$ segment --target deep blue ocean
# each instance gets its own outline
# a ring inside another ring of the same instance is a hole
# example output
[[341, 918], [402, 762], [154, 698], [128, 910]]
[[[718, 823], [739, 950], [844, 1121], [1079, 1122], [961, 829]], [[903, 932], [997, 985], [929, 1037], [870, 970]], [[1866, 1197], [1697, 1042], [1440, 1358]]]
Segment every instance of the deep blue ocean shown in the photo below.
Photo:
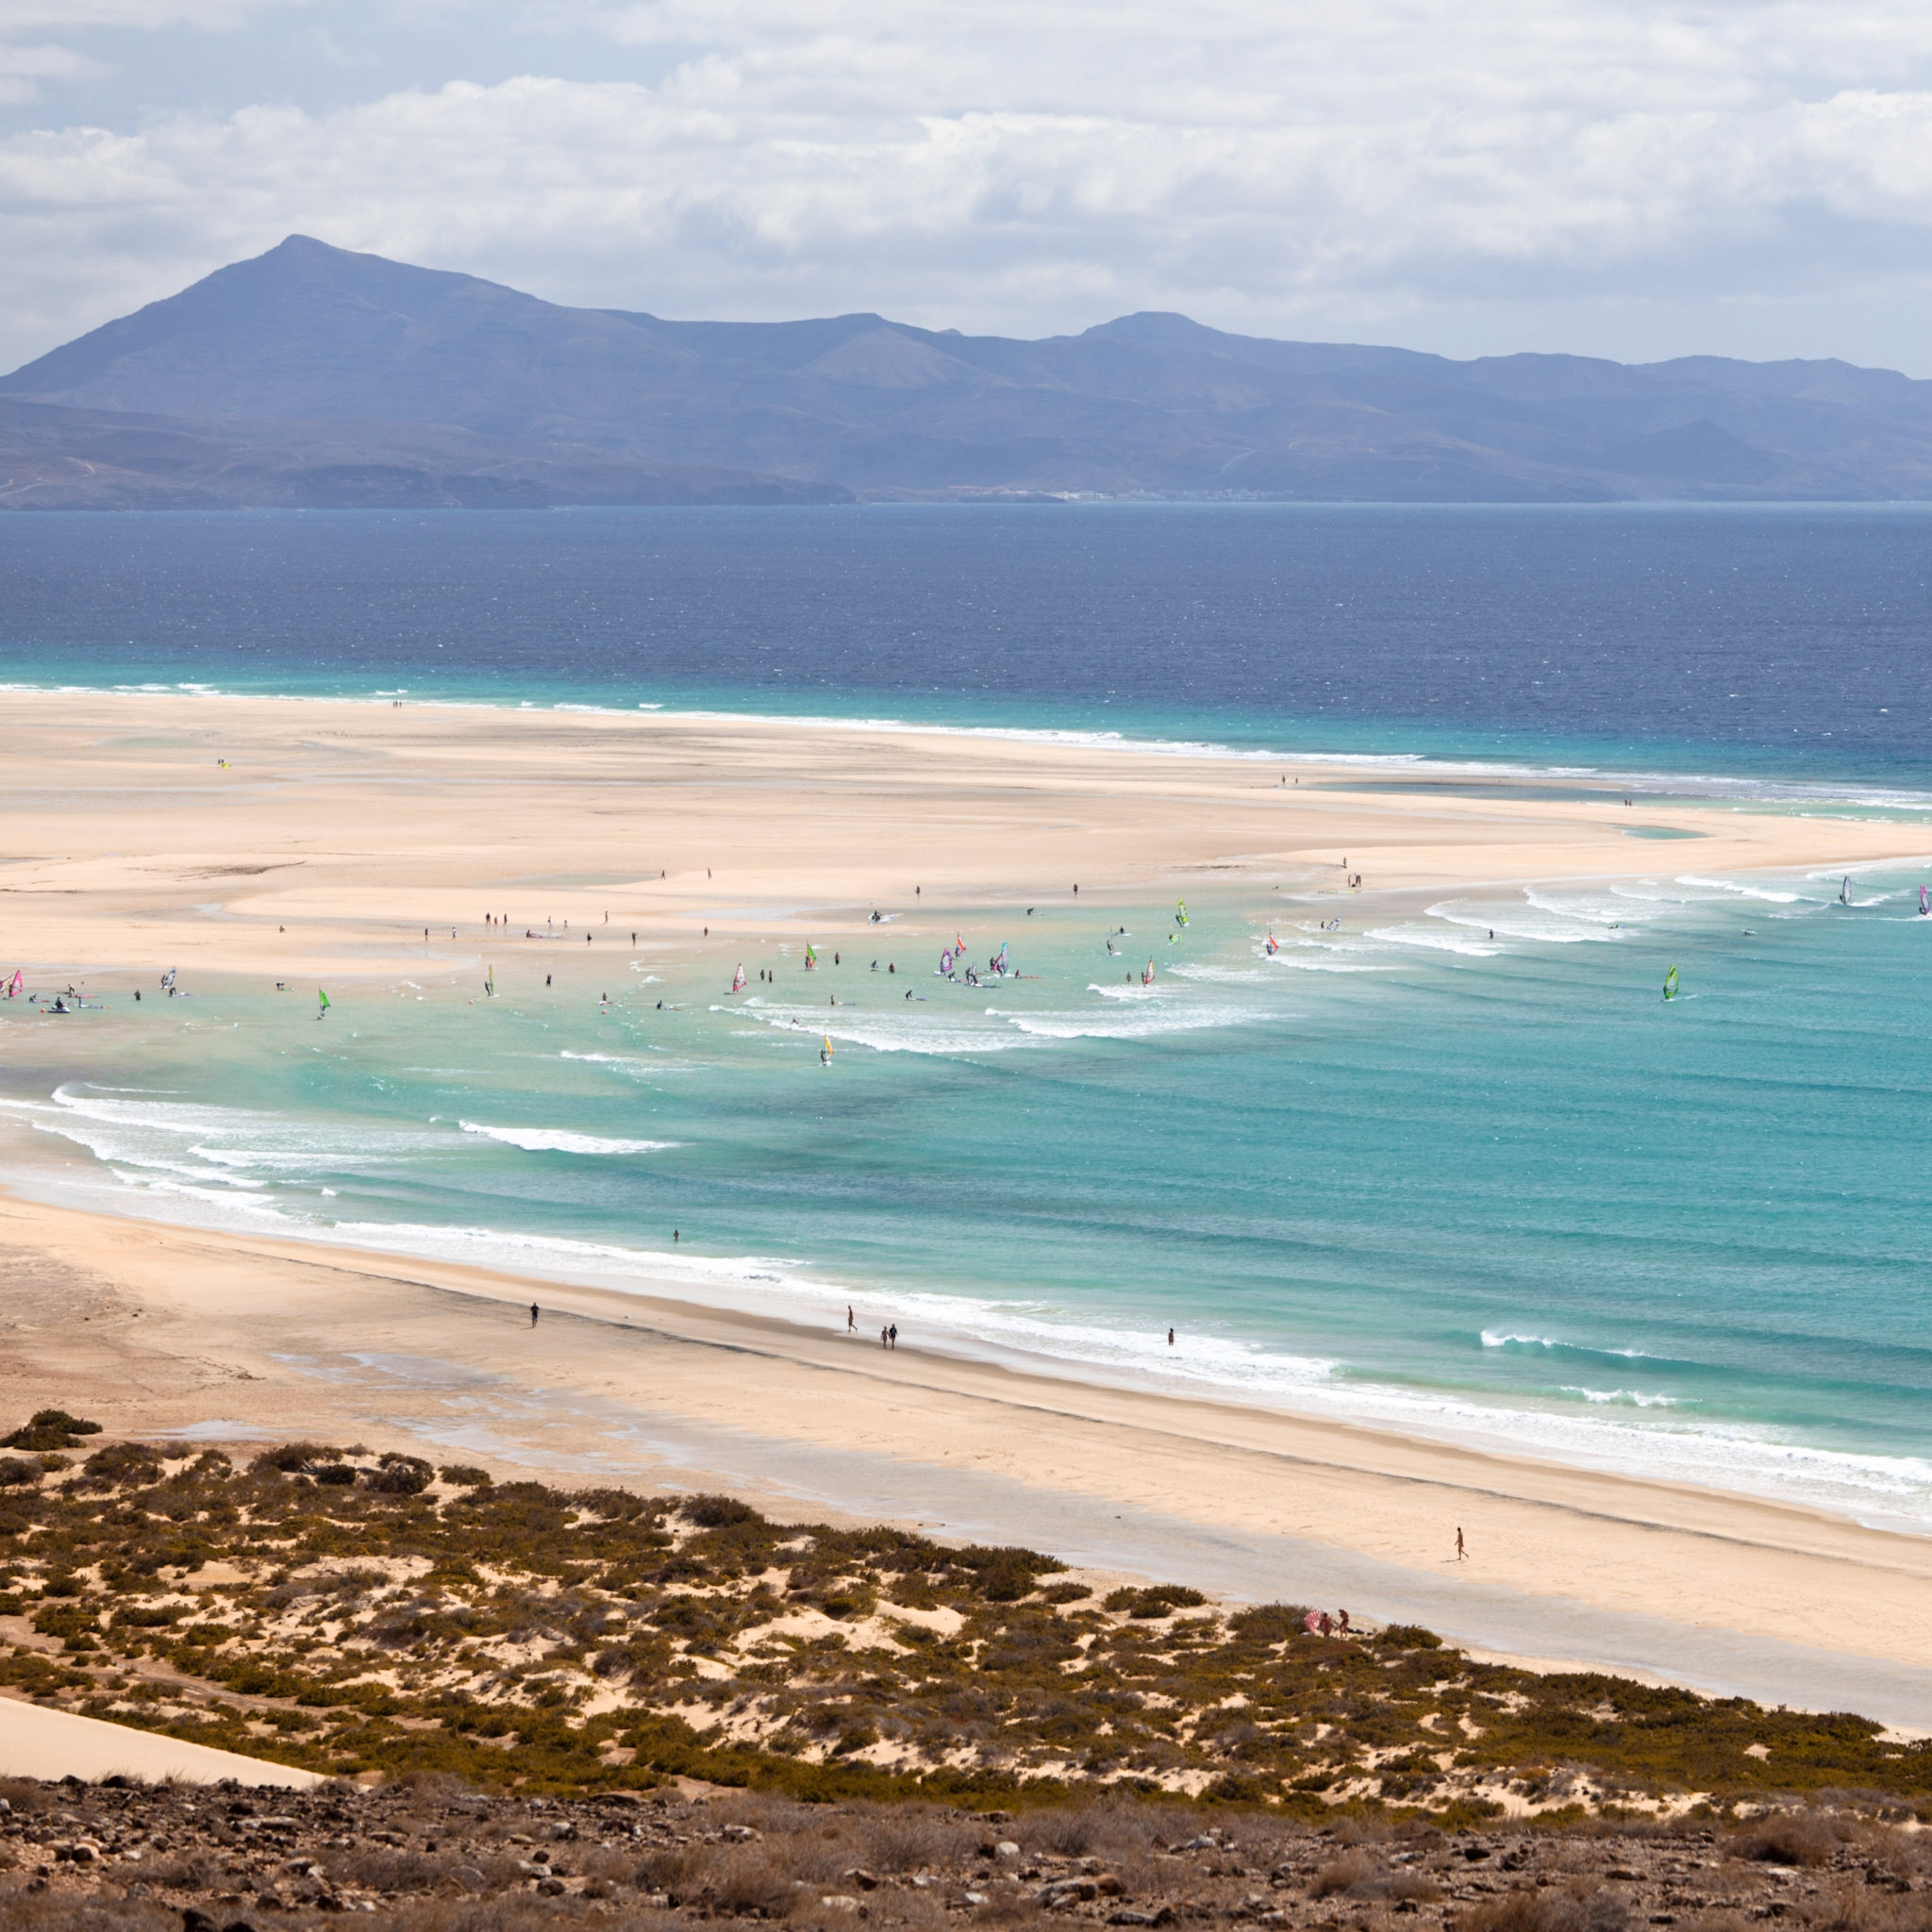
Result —
[[[715, 960], [653, 955], [604, 1012], [539, 1002], [508, 980], [485, 1030], [441, 981], [358, 1000], [322, 1052], [257, 988], [209, 987], [185, 1015], [153, 1004], [62, 1049], [0, 1013], [0, 1095], [35, 1151], [135, 1207], [613, 1280], [670, 1248], [691, 1295], [828, 1319], [850, 1299], [924, 1337], [1609, 1466], [1684, 1474], [1932, 1529], [1932, 924], [1915, 909], [1932, 862], [1769, 876], [1711, 874], [1690, 840], [1633, 840], [1629, 879], [1377, 905], [1204, 891], [1173, 944], [1170, 904], [1092, 905], [1024, 923], [952, 908], [974, 955], [1012, 942], [1029, 977], [974, 991], [930, 976], [917, 1004], [874, 999], [868, 959], [841, 962], [836, 1081], [817, 1065], [824, 982], [799, 979], [801, 943], [758, 956], [779, 978], [727, 1011]], [[537, 513], [23, 516], [0, 519], [0, 682], [878, 718], [1363, 758], [1364, 777], [1480, 787], [1492, 767], [1734, 809], [1924, 821], [1932, 856], [1932, 508], [1429, 508], [1070, 506]], [[1142, 990], [1102, 937], [1121, 924], [1162, 958], [1158, 985]]]

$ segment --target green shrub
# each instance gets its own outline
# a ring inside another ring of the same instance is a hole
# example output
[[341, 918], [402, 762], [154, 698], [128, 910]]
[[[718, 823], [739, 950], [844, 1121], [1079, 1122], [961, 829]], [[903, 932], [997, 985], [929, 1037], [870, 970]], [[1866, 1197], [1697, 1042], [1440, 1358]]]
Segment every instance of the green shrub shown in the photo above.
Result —
[[0, 1440], [0, 1447], [37, 1451], [49, 1451], [78, 1447], [83, 1437], [101, 1433], [101, 1424], [77, 1418], [61, 1409], [49, 1407], [37, 1411], [25, 1424]]
[[377, 1469], [365, 1473], [364, 1483], [371, 1491], [387, 1495], [417, 1495], [426, 1490], [433, 1477], [433, 1466], [425, 1459], [393, 1452], [383, 1454]]
[[440, 1471], [441, 1481], [454, 1486], [474, 1489], [491, 1487], [492, 1479], [489, 1472], [479, 1467], [468, 1465], [449, 1465]]
[[1156, 1620], [1171, 1616], [1178, 1609], [1202, 1607], [1208, 1600], [1202, 1592], [1184, 1586], [1158, 1585], [1140, 1589], [1127, 1587], [1115, 1590], [1103, 1600], [1103, 1607], [1110, 1611], [1125, 1613], [1134, 1620]]
[[765, 1520], [759, 1512], [738, 1499], [723, 1494], [700, 1493], [688, 1498], [680, 1505], [680, 1512], [688, 1521], [702, 1528], [722, 1528], [743, 1524], [763, 1524]]
[[1435, 1650], [1442, 1648], [1442, 1640], [1436, 1634], [1420, 1625], [1390, 1625], [1382, 1632], [1378, 1641], [1381, 1645], [1405, 1650]]
[[131, 1486], [143, 1486], [158, 1481], [163, 1473], [160, 1453], [148, 1445], [137, 1442], [122, 1442], [103, 1447], [86, 1459], [77, 1484], [87, 1491]]
[[341, 1463], [343, 1452], [332, 1446], [304, 1441], [282, 1444], [264, 1452], [256, 1457], [253, 1467], [258, 1472], [273, 1471], [288, 1474], [308, 1471], [312, 1466]]

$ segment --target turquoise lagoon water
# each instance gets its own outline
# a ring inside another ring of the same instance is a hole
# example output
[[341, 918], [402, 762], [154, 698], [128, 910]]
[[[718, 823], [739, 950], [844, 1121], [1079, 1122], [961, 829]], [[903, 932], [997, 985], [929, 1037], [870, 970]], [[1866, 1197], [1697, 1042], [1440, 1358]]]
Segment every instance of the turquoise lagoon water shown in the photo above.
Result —
[[[216, 981], [133, 1007], [126, 974], [103, 975], [107, 1009], [54, 1023], [0, 1001], [0, 1131], [13, 1181], [142, 1211], [519, 1268], [832, 1322], [896, 1320], [908, 1341], [1798, 1499], [1870, 1520], [1932, 1530], [1932, 1320], [1926, 1206], [1932, 1145], [1932, 924], [1914, 909], [1932, 865], [1932, 514], [1920, 508], [1536, 509], [1125, 506], [1075, 508], [0, 519], [0, 685], [163, 688], [537, 706], [669, 707], [1217, 744], [1235, 756], [1360, 758], [1364, 778], [1488, 788], [1507, 769], [1557, 794], [1618, 784], [1637, 791], [1627, 881], [1452, 897], [1336, 896], [1311, 880], [1194, 889], [1174, 944], [1172, 902], [908, 908], [854, 940], [851, 908], [799, 909], [789, 938], [742, 950], [752, 987], [725, 994], [738, 952], [446, 942], [394, 978], [339, 988], [325, 1024], [308, 1000]], [[1664, 795], [1702, 807], [1924, 822], [1927, 863], [1843, 873], [1723, 877], [1699, 864], [1695, 839], [1651, 837], [1641, 806]], [[1008, 941], [1023, 976], [969, 988], [933, 971], [956, 932], [979, 962]], [[505, 899], [516, 930], [547, 909]]]
[[[1195, 892], [1175, 943], [1171, 908], [1106, 904], [911, 913], [854, 939], [816, 929], [741, 949], [752, 986], [726, 993], [737, 953], [622, 948], [587, 967], [564, 945], [443, 946], [389, 988], [340, 988], [326, 1024], [309, 999], [217, 984], [58, 1022], [0, 1008], [0, 1086], [24, 1176], [144, 1211], [637, 1287], [669, 1278], [689, 1297], [842, 1324], [844, 1306], [915, 1341], [1633, 1470], [1791, 1496], [1876, 1521], [1932, 1527], [1932, 1350], [1923, 1206], [1932, 1135], [1932, 920], [1918, 919], [1915, 871], [1863, 869], [1840, 907], [1840, 875], [1727, 879], [1675, 866], [1612, 886], [1385, 901], [1305, 890]], [[980, 962], [1007, 941], [1021, 976], [971, 987], [937, 975], [940, 948], [958, 935]], [[486, 949], [502, 994], [475, 998]], [[1670, 962], [1683, 994], [1659, 998]]]

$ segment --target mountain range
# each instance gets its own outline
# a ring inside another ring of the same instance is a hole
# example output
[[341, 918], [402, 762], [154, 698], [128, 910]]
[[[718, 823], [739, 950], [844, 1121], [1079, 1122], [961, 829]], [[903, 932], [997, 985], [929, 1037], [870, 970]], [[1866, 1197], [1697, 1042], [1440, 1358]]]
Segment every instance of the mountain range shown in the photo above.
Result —
[[1136, 313], [1071, 336], [1027, 341], [919, 329], [869, 314], [775, 324], [667, 321], [642, 312], [561, 307], [496, 284], [293, 238], [79, 338], [0, 378], [0, 507], [452, 506], [625, 503], [826, 503], [860, 496], [973, 498], [1101, 494], [1373, 501], [1863, 500], [1932, 498], [1932, 383], [1828, 359], [1759, 363], [1702, 356], [1641, 366], [1554, 354], [1453, 360], [1401, 349], [1280, 341], [1218, 332], [1175, 314]]

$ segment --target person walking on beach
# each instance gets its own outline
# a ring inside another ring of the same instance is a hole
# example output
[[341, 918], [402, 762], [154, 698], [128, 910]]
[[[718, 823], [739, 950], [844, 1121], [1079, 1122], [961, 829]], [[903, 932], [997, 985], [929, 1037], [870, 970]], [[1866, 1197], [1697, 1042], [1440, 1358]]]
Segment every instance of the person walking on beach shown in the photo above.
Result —
[[540, 1307], [534, 1301], [529, 1309], [531, 1325], [533, 1329], [538, 1324], [540, 1314]]
[[1461, 1561], [1466, 1559], [1466, 1552], [1463, 1530], [1459, 1525], [1456, 1532], [1456, 1543], [1457, 1557], [1455, 1560]]
[[895, 1351], [898, 1333], [896, 1324], [891, 1325], [888, 1331], [890, 1347]]
[[848, 1332], [856, 1332], [856, 1321], [853, 1307], [848, 1304], [847, 1316], [847, 1326]]
[[890, 1347], [888, 1326], [882, 1325], [880, 1333], [880, 1339], [882, 1350]]

